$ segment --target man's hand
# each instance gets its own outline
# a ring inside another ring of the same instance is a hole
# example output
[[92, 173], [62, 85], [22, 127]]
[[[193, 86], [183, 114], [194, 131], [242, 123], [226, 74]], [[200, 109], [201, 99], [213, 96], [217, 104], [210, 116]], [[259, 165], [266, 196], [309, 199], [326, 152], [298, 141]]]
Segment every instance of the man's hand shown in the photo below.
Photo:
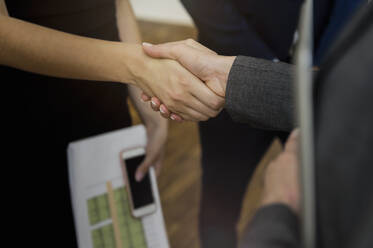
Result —
[[299, 130], [294, 130], [286, 143], [284, 151], [272, 162], [269, 165], [266, 170], [264, 178], [264, 191], [262, 199], [262, 206], [271, 204], [280, 203], [288, 205], [295, 213], [299, 214], [299, 198], [300, 200], [299, 191], [298, 172], [299, 166], [297, 154]]
[[[159, 45], [153, 45], [146, 43], [143, 44], [143, 48], [146, 54], [155, 58], [166, 58], [175, 60], [201, 80], [216, 94], [222, 97], [225, 97], [225, 93], [229, 72], [236, 57], [226, 57], [217, 55], [216, 53], [197, 42], [191, 39], [182, 41], [167, 43]], [[167, 104], [162, 104], [160, 100], [155, 97], [151, 98], [144, 93], [141, 98], [145, 101], [152, 101], [151, 107], [156, 111], [160, 111], [163, 117], [167, 118], [171, 117], [174, 120], [181, 120], [180, 116], [171, 113], [168, 108]]]

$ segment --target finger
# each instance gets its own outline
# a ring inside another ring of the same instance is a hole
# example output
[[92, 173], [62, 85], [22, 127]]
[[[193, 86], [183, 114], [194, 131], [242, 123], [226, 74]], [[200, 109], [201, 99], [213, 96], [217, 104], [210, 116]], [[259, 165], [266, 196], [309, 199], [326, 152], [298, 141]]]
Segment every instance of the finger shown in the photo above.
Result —
[[145, 41], [142, 45], [144, 52], [149, 56], [155, 58], [159, 58], [176, 59], [172, 53], [171, 52], [171, 47], [174, 47], [174, 44], [170, 43], [161, 44], [159, 45], [154, 45], [149, 43], [145, 43]]
[[[160, 58], [177, 59], [183, 51], [183, 47], [184, 49], [186, 45], [197, 50], [200, 52], [211, 54], [217, 54], [217, 53], [197, 42], [192, 39], [188, 39], [186, 40], [179, 41], [173, 42], [171, 42], [155, 45], [148, 43], [144, 42], [143, 45], [143, 49], [147, 55], [156, 58]], [[179, 51], [181, 53], [175, 53], [175, 51]]]
[[160, 109], [161, 116], [167, 119], [170, 119], [174, 121], [181, 122], [183, 121], [183, 118], [179, 115], [175, 113], [171, 113], [171, 111], [163, 104], [161, 104]]
[[145, 159], [145, 161], [137, 168], [135, 176], [136, 181], [141, 182], [144, 177], [148, 171], [151, 165], [151, 163], [149, 159]]
[[214, 51], [210, 49], [198, 42], [192, 39], [188, 39], [184, 41], [183, 42], [190, 46], [203, 52], [209, 53], [211, 54], [216, 54], [214, 55], [218, 54]]
[[159, 176], [161, 172], [162, 166], [163, 161], [164, 153], [162, 153], [159, 158], [156, 162], [154, 166], [157, 178]]
[[[189, 46], [185, 45], [179, 45], [183, 48], [177, 49], [171, 49], [170, 51], [166, 51], [174, 58], [177, 59], [178, 62], [190, 72], [196, 76], [195, 80], [190, 81], [188, 85], [190, 87], [190, 91], [199, 101], [203, 103], [210, 108], [214, 110], [218, 110], [223, 106], [225, 102], [224, 97], [218, 95], [214, 92], [203, 82], [204, 66], [200, 63], [202, 55], [197, 51]], [[163, 48], [159, 49], [162, 50]]]
[[[167, 105], [161, 104], [159, 107], [159, 111], [162, 117], [166, 119], [170, 119], [176, 121], [182, 121], [182, 119], [179, 115], [171, 113], [172, 112], [165, 106]], [[173, 115], [173, 118], [171, 118], [171, 114]]]
[[[223, 107], [226, 99], [216, 94], [204, 83], [197, 77], [192, 75], [188, 72], [191, 75], [186, 79], [179, 83], [184, 84], [185, 93], [188, 97], [183, 96], [180, 100], [186, 105], [193, 108], [198, 112], [202, 112], [204, 114], [210, 116], [213, 112], [217, 111]], [[175, 113], [174, 109], [169, 109]]]
[[183, 120], [184, 119], [180, 116], [176, 114], [172, 113], [170, 116], [170, 119], [177, 122], [182, 122]]
[[136, 85], [142, 90], [142, 95], [140, 96], [142, 100], [144, 94], [144, 100], [146, 96], [149, 97], [154, 95], [154, 93], [150, 87], [148, 85], [144, 84], [140, 84]]
[[295, 129], [291, 134], [288, 139], [285, 145], [285, 151], [290, 152], [297, 152], [298, 148], [299, 134], [300, 133], [299, 129]]
[[178, 113], [178, 115], [182, 117], [183, 120], [188, 121], [198, 122], [201, 121], [207, 121], [210, 117], [191, 108], [187, 108], [184, 113]]
[[141, 94], [141, 99], [143, 102], [147, 102], [151, 100], [151, 97], [146, 94], [143, 92]]
[[190, 87], [190, 91], [195, 98], [202, 103], [212, 110], [214, 111], [218, 111], [224, 106], [225, 102], [225, 98], [222, 97], [217, 95], [212, 91], [205, 85], [205, 84], [202, 83], [198, 84], [191, 84]]
[[171, 113], [168, 109], [164, 104], [161, 104], [159, 109], [160, 111], [161, 116], [167, 119], [169, 119], [171, 114]]
[[150, 102], [151, 107], [154, 111], [158, 112], [161, 104], [160, 100], [156, 97], [152, 97], [151, 100], [151, 104]]
[[154, 164], [158, 157], [159, 156], [157, 152], [154, 151], [157, 149], [153, 149], [148, 147], [146, 156], [144, 160], [137, 169], [136, 172], [135, 177], [136, 181], [140, 182], [146, 174], [148, 171], [151, 165]]
[[143, 49], [146, 54], [154, 58], [163, 58], [176, 60], [180, 63], [185, 67], [189, 69], [197, 60], [198, 56], [201, 54], [201, 50], [196, 49], [189, 45], [185, 44], [185, 42], [172, 42], [163, 44], [156, 45], [152, 45], [148, 43], [143, 43]]
[[[210, 56], [206, 57], [205, 54], [200, 51], [189, 45], [185, 44], [166, 43], [166, 44], [148, 46], [144, 46], [144, 51], [149, 55], [158, 58], [168, 58], [177, 60], [180, 64], [192, 73], [198, 78], [200, 78], [197, 83], [190, 82], [191, 89], [192, 89], [191, 93], [199, 100], [207, 106], [213, 110], [217, 110], [221, 108], [224, 104], [224, 97], [218, 95], [214, 92], [200, 80], [207, 80], [205, 73], [206, 61], [208, 62], [212, 57]], [[220, 84], [214, 84], [209, 86], [215, 86]], [[225, 88], [220, 91], [225, 92]]]
[[[182, 98], [183, 99], [178, 101], [181, 101], [175, 104], [178, 104], [180, 108], [178, 112], [174, 109], [169, 110], [165, 104], [163, 110], [163, 111], [167, 112], [166, 113], [165, 117], [170, 116], [166, 114], [173, 112], [176, 114], [189, 114], [197, 112], [201, 114], [210, 118], [215, 117], [220, 112], [222, 108], [220, 106], [216, 106], [217, 110], [216, 110], [212, 107], [209, 106], [204, 103], [205, 102], [211, 101], [206, 99], [202, 102], [196, 97], [192, 94], [191, 93], [188, 97]], [[210, 94], [214, 97], [219, 97], [212, 93]], [[205, 97], [209, 97], [211, 96], [207, 96]], [[194, 118], [196, 117], [194, 114]], [[199, 83], [199, 81], [196, 82]]]
[[222, 108], [220, 108], [216, 110], [213, 108], [204, 104], [204, 103], [199, 101], [195, 96], [193, 101], [189, 101], [188, 106], [193, 109], [211, 118], [217, 116], [221, 109]]
[[[182, 119], [182, 120], [191, 121], [204, 121], [209, 119], [210, 117], [209, 115], [203, 112], [203, 103], [202, 103], [191, 94], [189, 93], [187, 94], [181, 98], [183, 100], [177, 100], [179, 101], [175, 103], [173, 107], [169, 106], [168, 105], [168, 110], [174, 114], [176, 114], [183, 118]], [[179, 118], [175, 118], [172, 120], [176, 120], [180, 121]]]
[[143, 44], [143, 49], [146, 54], [154, 58], [163, 58], [172, 59], [177, 61], [184, 67], [194, 74], [198, 76], [198, 75], [203, 69], [200, 63], [202, 57], [208, 56], [211, 57], [211, 53], [209, 52], [203, 51], [190, 45], [186, 44], [186, 42], [173, 42], [157, 45], [150, 45], [146, 43], [147, 45]]

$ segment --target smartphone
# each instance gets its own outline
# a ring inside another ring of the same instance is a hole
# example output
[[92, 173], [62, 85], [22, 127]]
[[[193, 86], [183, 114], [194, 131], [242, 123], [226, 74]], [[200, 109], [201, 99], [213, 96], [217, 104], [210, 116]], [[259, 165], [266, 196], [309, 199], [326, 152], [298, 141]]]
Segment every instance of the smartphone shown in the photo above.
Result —
[[135, 174], [137, 169], [145, 157], [145, 149], [142, 147], [135, 148], [126, 150], [121, 153], [122, 166], [122, 170], [127, 183], [127, 191], [129, 195], [131, 210], [133, 216], [137, 218], [150, 214], [156, 211], [156, 205], [154, 195], [154, 188], [155, 182], [153, 182], [154, 178], [154, 172], [152, 168], [149, 171], [144, 177], [141, 182], [137, 182], [135, 178]]

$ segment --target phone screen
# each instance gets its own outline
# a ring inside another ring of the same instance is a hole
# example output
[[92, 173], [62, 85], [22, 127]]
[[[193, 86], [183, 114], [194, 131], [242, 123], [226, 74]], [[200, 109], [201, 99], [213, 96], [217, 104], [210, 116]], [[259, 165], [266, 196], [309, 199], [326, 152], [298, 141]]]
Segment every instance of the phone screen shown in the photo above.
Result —
[[125, 159], [125, 162], [127, 170], [127, 175], [129, 179], [131, 195], [133, 203], [135, 209], [143, 207], [152, 203], [154, 203], [154, 200], [151, 185], [149, 173], [146, 174], [141, 182], [137, 182], [135, 178], [135, 174], [138, 167], [144, 159], [144, 155], [133, 157], [134, 158]]

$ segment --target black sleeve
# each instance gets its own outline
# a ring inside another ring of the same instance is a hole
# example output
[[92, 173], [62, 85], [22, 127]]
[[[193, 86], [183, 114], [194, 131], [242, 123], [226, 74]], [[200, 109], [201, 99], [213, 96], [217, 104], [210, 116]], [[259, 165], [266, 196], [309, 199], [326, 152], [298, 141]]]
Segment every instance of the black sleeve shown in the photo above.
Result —
[[240, 248], [299, 248], [300, 246], [299, 222], [297, 217], [290, 208], [282, 204], [273, 204], [260, 208], [256, 213], [246, 230], [240, 243]]

